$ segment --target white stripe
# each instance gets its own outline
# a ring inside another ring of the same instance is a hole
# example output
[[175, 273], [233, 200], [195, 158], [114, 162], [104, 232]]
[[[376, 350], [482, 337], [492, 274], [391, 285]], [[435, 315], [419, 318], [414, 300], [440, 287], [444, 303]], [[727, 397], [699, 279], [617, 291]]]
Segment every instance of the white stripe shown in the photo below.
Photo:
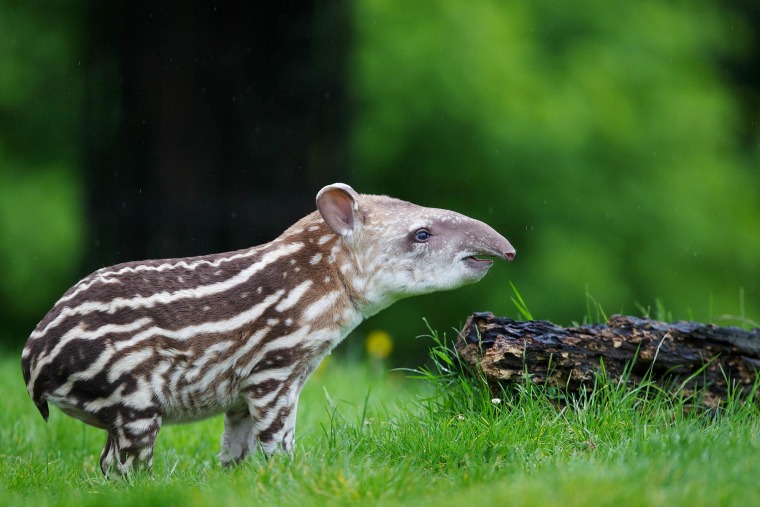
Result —
[[[123, 426], [133, 431], [147, 431], [155, 428], [156, 424], [156, 419], [152, 417], [149, 417], [128, 422]], [[145, 451], [150, 451], [150, 449], [145, 449]]]
[[[238, 377], [243, 379], [240, 384], [240, 389], [243, 390], [271, 378], [275, 380], [282, 380], [281, 376], [286, 370], [291, 371], [296, 366], [303, 366], [303, 360], [307, 359], [312, 362], [320, 362], [324, 356], [330, 353], [332, 347], [326, 348], [319, 356], [299, 358], [291, 364], [279, 369], [267, 369], [252, 375], [249, 373], [257, 365], [268, 352], [274, 349], [284, 349], [291, 348], [304, 341], [307, 337], [311, 345], [329, 342], [334, 346], [343, 338], [340, 333], [330, 329], [322, 329], [313, 331], [310, 327], [306, 326], [293, 333], [274, 339], [268, 342], [245, 367], [237, 369], [235, 373]], [[256, 399], [255, 392], [253, 398]]]
[[58, 325], [70, 315], [85, 314], [98, 311], [112, 313], [121, 308], [129, 308], [133, 309], [143, 307], [149, 308], [157, 304], [169, 304], [182, 299], [200, 298], [223, 292], [246, 282], [254, 275], [279, 258], [292, 254], [303, 247], [303, 243], [291, 243], [279, 249], [266, 253], [259, 262], [253, 264], [228, 280], [208, 285], [179, 290], [173, 293], [163, 292], [144, 297], [126, 298], [117, 298], [107, 302], [86, 302], [74, 308], [67, 307], [62, 310], [60, 314], [43, 329], [32, 333], [31, 338], [38, 338], [46, 334], [54, 327]]
[[343, 293], [340, 291], [332, 291], [314, 302], [303, 311], [303, 316], [306, 322], [311, 322], [324, 315], [333, 308], [339, 297]]
[[191, 387], [196, 392], [206, 392], [214, 379], [226, 373], [225, 377], [229, 379], [232, 375], [232, 367], [237, 364], [238, 360], [252, 349], [256, 347], [269, 332], [270, 328], [266, 327], [257, 331], [249, 337], [245, 339], [245, 344], [241, 347], [237, 348], [233, 354], [223, 362], [212, 367], [206, 374], [200, 382], [194, 382]]
[[238, 378], [244, 379], [240, 385], [241, 389], [256, 383], [256, 379], [252, 380], [250, 373], [252, 370], [271, 349], [290, 348], [304, 341], [308, 335], [310, 342], [313, 334], [308, 326], [305, 326], [288, 335], [275, 338], [267, 342], [250, 361], [241, 367], [238, 367], [235, 372]]
[[[277, 369], [270, 369], [251, 375], [245, 382], [250, 386], [272, 380], [277, 381], [281, 383], [290, 377], [298, 363], [293, 363]], [[256, 396], [249, 397], [248, 406], [259, 409], [267, 405], [274, 397], [283, 395], [277, 388], [268, 393], [264, 397]]]
[[118, 270], [107, 271], [108, 268], [103, 268], [93, 273], [94, 279], [88, 283], [84, 283], [88, 278], [83, 279], [76, 285], [77, 289], [72, 293], [61, 298], [60, 301], [66, 301], [74, 297], [83, 290], [85, 290], [95, 283], [99, 281], [103, 283], [118, 283], [119, 279], [113, 279], [108, 277], [118, 276], [130, 272], [134, 273], [142, 271], [154, 271], [161, 272], [167, 270], [179, 268], [193, 270], [200, 265], [219, 266], [224, 262], [228, 262], [242, 258], [249, 257], [256, 254], [263, 245], [236, 254], [229, 257], [219, 258], [213, 261], [202, 259], [191, 262], [186, 259], [177, 260], [173, 263], [169, 262], [164, 263], [157, 266], [143, 265], [124, 267]]
[[175, 330], [169, 330], [154, 326], [137, 334], [130, 339], [117, 342], [114, 347], [117, 351], [129, 348], [147, 339], [158, 335], [167, 338], [177, 340], [187, 340], [199, 335], [207, 334], [228, 333], [254, 321], [263, 314], [265, 310], [278, 301], [285, 291], [281, 289], [266, 298], [260, 303], [243, 312], [225, 320], [215, 321], [189, 326]]
[[150, 405], [152, 401], [151, 392], [149, 388], [149, 383], [141, 377], [136, 377], [137, 388], [130, 395], [123, 395], [124, 384], [119, 385], [118, 388], [107, 397], [103, 398], [99, 398], [85, 404], [84, 409], [89, 412], [94, 412], [117, 403], [140, 410]]
[[[289, 377], [298, 363], [293, 363], [277, 369], [269, 369], [250, 375], [246, 380], [246, 384], [247, 386], [258, 384], [270, 380], [284, 381]], [[254, 397], [254, 400], [260, 399]]]
[[[29, 383], [29, 389], [31, 393], [33, 386], [39, 373], [43, 367], [54, 361], [60, 352], [72, 339], [79, 338], [89, 340], [96, 339], [110, 333], [126, 333], [137, 330], [151, 323], [151, 319], [146, 317], [130, 323], [122, 325], [107, 324], [97, 329], [90, 331], [85, 331], [79, 326], [73, 328], [60, 338], [59, 342], [56, 345], [48, 354], [41, 358], [31, 371]], [[101, 354], [93, 364], [97, 364], [106, 354]], [[84, 372], [78, 372], [72, 375], [78, 375]], [[86, 371], [92, 370], [92, 366], [90, 366]], [[110, 349], [105, 351], [113, 353]], [[97, 374], [97, 369], [93, 371]]]
[[296, 304], [313, 283], [310, 279], [291, 289], [287, 296], [275, 307], [275, 311], [282, 312], [291, 308]]
[[187, 370], [184, 376], [186, 381], [193, 383], [198, 376], [205, 371], [207, 363], [217, 358], [220, 353], [228, 350], [233, 345], [233, 341], [221, 341], [210, 346], [204, 349], [201, 356], [195, 359]]
[[[85, 370], [71, 374], [67, 380], [67, 382], [56, 388], [49, 398], [51, 402], [55, 403], [56, 399], [66, 400], [73, 385], [76, 381], [90, 379], [97, 374], [101, 372], [114, 353], [113, 349], [107, 349], [101, 353], [95, 361]], [[118, 395], [115, 392], [112, 396]]]
[[[254, 390], [254, 396], [249, 396], [248, 404], [249, 408], [252, 406], [258, 409], [267, 405], [277, 396], [281, 395], [280, 389], [275, 388], [270, 391], [263, 396], [259, 395]], [[279, 380], [276, 378], [272, 377], [271, 380]], [[286, 380], [289, 376], [289, 374], [284, 377]]]
[[153, 392], [162, 406], [166, 404], [166, 399], [164, 395], [164, 386], [166, 383], [165, 374], [170, 368], [172, 364], [168, 361], [164, 360], [159, 362], [151, 371], [150, 384]]
[[[280, 290], [269, 296], [262, 302], [244, 312], [226, 320], [204, 323], [200, 325], [190, 326], [173, 331], [154, 326], [144, 330], [128, 340], [123, 340], [116, 343], [113, 350], [119, 351], [133, 346], [140, 342], [157, 335], [176, 340], [186, 340], [198, 334], [229, 332], [257, 319], [261, 314], [282, 296], [285, 290]], [[63, 347], [74, 338], [91, 340], [99, 338], [108, 333], [122, 333], [136, 330], [150, 323], [151, 319], [145, 318], [126, 325], [115, 325], [107, 324], [93, 331], [85, 331], [78, 327], [71, 330], [63, 336], [52, 352], [36, 365], [30, 377], [29, 390], [32, 392], [34, 382], [42, 367], [52, 362]], [[93, 369], [89, 368], [83, 372], [77, 372], [71, 376], [83, 379], [88, 378], [98, 372], [96, 370], [89, 376], [85, 376]]]
[[[184, 370], [183, 376], [185, 381], [196, 386], [198, 385], [197, 379], [201, 374], [205, 374], [203, 378], [215, 377], [217, 373], [229, 368], [230, 370], [240, 352], [237, 348], [234, 354], [220, 362], [213, 362], [210, 366], [206, 365], [217, 358], [217, 353], [227, 350], [233, 343], [229, 341], [224, 341], [214, 345], [203, 351], [203, 355], [197, 359], [193, 361], [189, 368]], [[256, 332], [249, 340], [258, 341], [262, 335], [268, 331], [268, 328], [263, 328]], [[222, 343], [226, 347], [219, 347]], [[251, 343], [245, 343], [246, 347]]]
[[107, 376], [108, 382], [113, 383], [124, 373], [133, 369], [142, 362], [152, 356], [154, 351], [150, 348], [146, 348], [132, 352], [114, 362], [108, 370]]
[[[249, 402], [249, 412], [256, 415], [255, 420], [255, 424], [258, 429], [269, 428], [278, 416], [280, 409], [286, 406], [293, 407], [290, 413], [287, 417], [291, 417], [295, 416], [296, 410], [296, 405], [300, 392], [301, 386], [294, 382], [285, 393], [281, 393], [275, 405], [264, 411], [260, 410], [260, 407], [255, 403], [256, 399]], [[273, 435], [275, 439], [282, 435], [287, 429], [287, 423]]]

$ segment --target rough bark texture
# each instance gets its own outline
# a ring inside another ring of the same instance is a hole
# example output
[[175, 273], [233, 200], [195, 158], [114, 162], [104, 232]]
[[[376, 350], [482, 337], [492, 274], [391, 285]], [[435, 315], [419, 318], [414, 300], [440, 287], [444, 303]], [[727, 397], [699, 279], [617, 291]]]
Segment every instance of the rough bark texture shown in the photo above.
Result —
[[576, 391], [592, 388], [596, 372], [600, 372], [602, 361], [608, 377], [616, 381], [626, 375], [630, 386], [638, 385], [647, 375], [655, 382], [668, 389], [680, 389], [687, 395], [697, 390], [703, 394], [702, 403], [715, 407], [725, 400], [733, 384], [743, 396], [748, 393], [755, 382], [757, 372], [760, 368], [760, 328], [748, 331], [733, 327], [722, 327], [689, 322], [667, 323], [614, 314], [607, 323], [564, 328], [546, 321], [521, 322], [487, 313], [477, 313], [470, 316], [458, 338], [455, 349], [468, 364], [481, 370], [491, 382], [503, 384], [519, 382], [527, 377], [534, 383]]

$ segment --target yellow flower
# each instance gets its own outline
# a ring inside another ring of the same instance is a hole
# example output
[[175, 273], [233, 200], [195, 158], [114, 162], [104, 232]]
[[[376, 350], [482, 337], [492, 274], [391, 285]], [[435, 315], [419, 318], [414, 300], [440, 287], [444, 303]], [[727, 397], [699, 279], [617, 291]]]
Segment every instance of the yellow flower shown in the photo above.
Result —
[[365, 346], [368, 354], [373, 358], [379, 360], [386, 359], [392, 353], [393, 347], [392, 339], [386, 331], [376, 330], [369, 333], [366, 339]]

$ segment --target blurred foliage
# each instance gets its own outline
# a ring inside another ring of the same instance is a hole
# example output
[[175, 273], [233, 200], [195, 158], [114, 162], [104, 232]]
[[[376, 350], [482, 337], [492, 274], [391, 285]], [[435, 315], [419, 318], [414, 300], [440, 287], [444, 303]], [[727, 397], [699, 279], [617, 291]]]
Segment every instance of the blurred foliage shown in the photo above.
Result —
[[[661, 298], [676, 318], [714, 319], [744, 310], [756, 319], [760, 312], [760, 170], [760, 122], [751, 123], [754, 132], [741, 132], [740, 105], [719, 62], [757, 49], [758, 40], [742, 18], [712, 2], [683, 3], [657, 2], [448, 1], [409, 3], [364, 0], [357, 5], [354, 92], [356, 104], [353, 138], [356, 189], [388, 193], [423, 205], [451, 208], [487, 222], [509, 238], [519, 252], [511, 265], [496, 265], [483, 282], [457, 291], [404, 301], [374, 318], [372, 326], [385, 328], [398, 338], [423, 333], [422, 315], [440, 330], [461, 324], [469, 312], [484, 310], [516, 316], [509, 280], [514, 282], [535, 317], [565, 322], [583, 319], [589, 293], [609, 312], [639, 312]], [[754, 141], [749, 149], [738, 141], [748, 133]], [[742, 287], [746, 301], [739, 303]]]
[[81, 149], [79, 138], [82, 98], [82, 72], [78, 58], [82, 28], [76, 14], [76, 3], [48, 3], [43, 10], [23, 2], [2, 2], [0, 10], [0, 152], [0, 263], [3, 267], [0, 285], [0, 341], [17, 348], [24, 343], [31, 329], [76, 277], [83, 240], [82, 190], [78, 174]]

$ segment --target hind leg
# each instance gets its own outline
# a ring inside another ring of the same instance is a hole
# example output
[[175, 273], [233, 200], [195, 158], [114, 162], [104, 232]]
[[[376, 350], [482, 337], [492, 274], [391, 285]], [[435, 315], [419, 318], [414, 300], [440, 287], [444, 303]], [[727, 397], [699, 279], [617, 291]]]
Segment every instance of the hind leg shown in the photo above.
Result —
[[100, 459], [101, 470], [107, 477], [112, 469], [118, 474], [124, 476], [136, 469], [143, 469], [150, 470], [152, 466], [153, 450], [162, 421], [160, 416], [156, 415], [151, 417], [129, 421], [116, 428], [108, 428], [108, 438]]

